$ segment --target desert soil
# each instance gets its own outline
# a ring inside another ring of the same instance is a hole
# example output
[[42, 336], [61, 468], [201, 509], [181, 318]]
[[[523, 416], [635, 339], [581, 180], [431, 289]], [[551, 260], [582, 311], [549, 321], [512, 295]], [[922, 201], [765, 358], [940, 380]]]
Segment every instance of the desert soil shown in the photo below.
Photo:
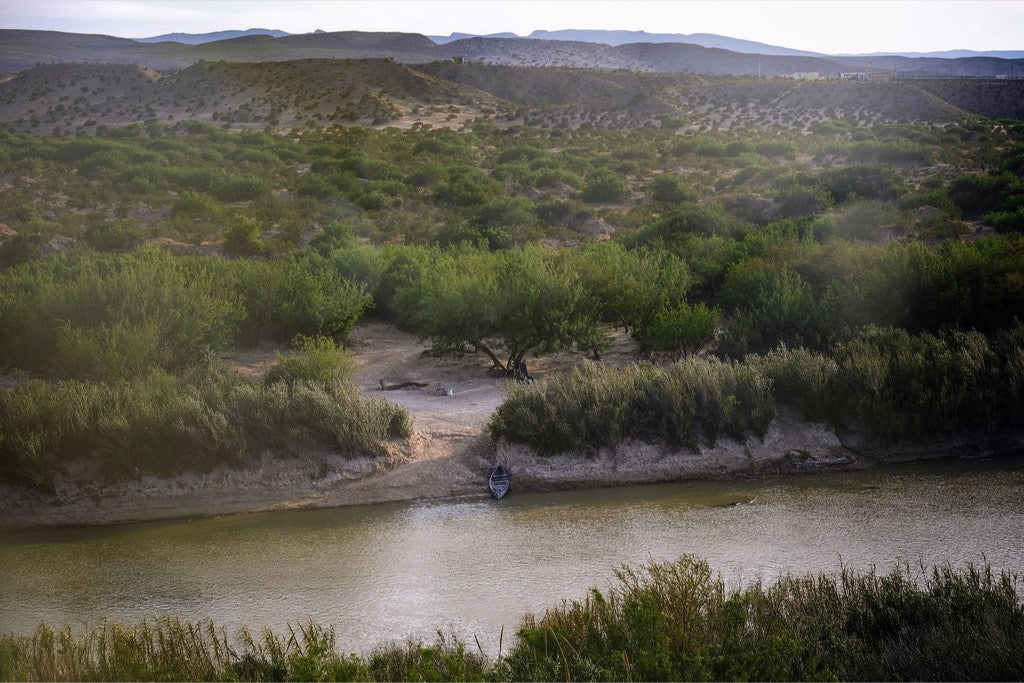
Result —
[[[386, 457], [349, 460], [331, 452], [310, 452], [288, 459], [268, 453], [258, 465], [242, 470], [223, 469], [169, 479], [151, 477], [115, 484], [99, 484], [85, 472], [69, 472], [50, 495], [0, 487], [0, 529], [66, 525], [94, 525], [158, 519], [198, 517], [269, 510], [357, 505], [419, 499], [487, 496], [486, 476], [497, 462], [504, 462], [511, 470], [513, 491], [550, 490], [700, 478], [746, 476], [868, 466], [871, 462], [857, 454], [858, 446], [824, 426], [802, 422], [794, 414], [782, 413], [772, 424], [764, 440], [751, 435], [745, 442], [721, 439], [716, 446], [674, 453], [650, 444], [629, 443], [588, 456], [541, 457], [522, 445], [495, 442], [487, 432], [487, 422], [506, 395], [507, 379], [488, 373], [490, 363], [481, 355], [458, 358], [430, 356], [424, 343], [388, 324], [371, 323], [358, 326], [348, 339], [356, 357], [355, 381], [365, 395], [385, 398], [407, 407], [413, 419], [413, 437], [393, 445]], [[256, 380], [275, 362], [275, 346], [237, 351], [226, 359], [240, 372]], [[531, 374], [539, 379], [566, 371], [586, 360], [575, 353], [527, 359]], [[601, 361], [620, 366], [637, 360], [635, 347], [621, 332]], [[415, 382], [424, 386], [382, 391], [381, 380], [387, 385]]]

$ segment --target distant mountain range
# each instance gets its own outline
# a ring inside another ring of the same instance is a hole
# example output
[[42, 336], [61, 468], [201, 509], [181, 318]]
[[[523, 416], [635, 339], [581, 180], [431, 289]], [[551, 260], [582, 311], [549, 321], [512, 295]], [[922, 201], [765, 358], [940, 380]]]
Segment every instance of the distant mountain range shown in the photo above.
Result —
[[135, 39], [139, 42], [147, 43], [174, 42], [192, 45], [196, 45], [223, 40], [228, 40], [246, 36], [261, 35], [271, 36], [276, 38], [291, 35], [287, 32], [273, 29], [252, 28], [245, 30], [228, 30], [198, 34], [182, 33], [170, 33], [151, 37]]
[[[525, 38], [539, 40], [556, 40], [595, 43], [614, 46], [632, 43], [683, 43], [750, 54], [826, 57], [830, 54], [800, 50], [753, 41], [706, 33], [683, 34], [675, 33], [650, 33], [643, 31], [617, 30], [592, 30], [566, 29], [557, 31], [535, 30]], [[254, 35], [263, 35], [278, 37], [293, 35], [281, 30], [257, 28], [243, 30], [230, 30], [199, 34], [173, 33], [136, 39], [148, 43], [169, 41], [193, 45]], [[888, 52], [835, 54], [831, 56], [851, 57], [866, 56], [872, 57], [889, 56], [916, 58], [926, 57], [951, 59], [974, 57], [990, 57], [1006, 59], [1024, 59], [1024, 51], [993, 51], [949, 50], [933, 52]], [[480, 34], [454, 32], [447, 36], [437, 35], [426, 35], [430, 40], [439, 45], [469, 38], [522, 38], [515, 33], [507, 32]], [[316, 34], [325, 32], [317, 29]]]
[[[146, 42], [108, 36], [39, 31], [0, 29], [0, 72], [17, 73], [42, 64], [67, 63], [136, 64], [160, 71], [175, 71], [203, 61], [248, 62], [284, 61], [314, 58], [390, 58], [400, 63], [421, 64], [445, 59], [503, 65], [619, 69], [640, 72], [686, 72], [698, 74], [776, 77], [810, 73], [835, 78], [844, 72], [883, 72], [904, 77], [942, 77], [1024, 78], [1024, 60], [979, 56], [951, 58], [891, 56], [827, 56], [707, 34], [678, 37], [681, 42], [663, 42], [676, 34], [647, 34], [642, 32], [596, 31], [533, 32], [532, 37], [464, 37], [455, 33], [442, 44], [423, 34], [346, 31], [283, 35], [277, 38], [266, 28], [224, 33], [188, 35], [191, 44], [170, 40]], [[605, 42], [589, 42], [564, 38], [590, 38]], [[633, 42], [619, 42], [638, 38], [650, 39]]]

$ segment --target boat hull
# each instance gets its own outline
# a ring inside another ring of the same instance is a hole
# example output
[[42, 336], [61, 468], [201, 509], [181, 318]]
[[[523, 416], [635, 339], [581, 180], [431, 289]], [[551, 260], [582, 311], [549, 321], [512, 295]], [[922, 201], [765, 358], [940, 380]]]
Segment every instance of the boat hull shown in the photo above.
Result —
[[509, 489], [510, 481], [510, 476], [506, 468], [502, 465], [498, 465], [491, 473], [488, 482], [488, 486], [494, 499], [501, 499], [506, 495]]

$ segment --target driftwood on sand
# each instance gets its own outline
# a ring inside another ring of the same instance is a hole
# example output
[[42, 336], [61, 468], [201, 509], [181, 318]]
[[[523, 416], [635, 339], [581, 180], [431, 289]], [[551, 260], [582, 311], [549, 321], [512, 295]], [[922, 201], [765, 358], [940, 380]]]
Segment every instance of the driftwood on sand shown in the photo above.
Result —
[[427, 383], [410, 381], [394, 384], [386, 384], [384, 380], [380, 378], [379, 382], [382, 390], [388, 391], [411, 387], [421, 388], [427, 386]]

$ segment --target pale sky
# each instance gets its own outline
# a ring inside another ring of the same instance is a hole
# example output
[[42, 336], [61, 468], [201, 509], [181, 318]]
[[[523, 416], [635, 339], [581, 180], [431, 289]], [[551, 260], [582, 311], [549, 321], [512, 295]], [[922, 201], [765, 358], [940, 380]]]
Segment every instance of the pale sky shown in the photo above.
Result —
[[935, 51], [957, 49], [990, 50], [1024, 50], [1024, 0], [785, 0], [653, 0], [570, 0], [542, 2], [531, 0], [0, 0], [0, 28], [20, 28], [103, 34], [136, 38], [175, 32], [197, 33], [257, 27], [303, 33], [318, 30], [402, 31], [429, 34], [513, 32], [524, 36], [537, 29], [619, 29], [666, 33], [713, 33], [797, 49], [828, 53]]

